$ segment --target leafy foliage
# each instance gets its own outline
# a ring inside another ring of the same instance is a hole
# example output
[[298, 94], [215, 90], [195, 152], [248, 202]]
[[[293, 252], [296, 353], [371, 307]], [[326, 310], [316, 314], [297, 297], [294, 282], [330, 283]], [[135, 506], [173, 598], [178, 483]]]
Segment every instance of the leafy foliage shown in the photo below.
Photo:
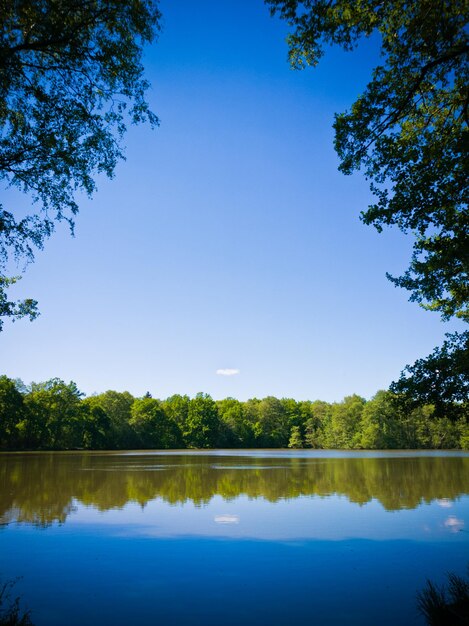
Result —
[[384, 225], [392, 225], [415, 235], [414, 250], [409, 268], [402, 277], [388, 277], [397, 285], [409, 290], [412, 299], [429, 309], [439, 311], [445, 320], [455, 315], [469, 322], [469, 285], [468, 281], [469, 245], [467, 186], [469, 135], [468, 125], [469, 81], [467, 18], [467, 4], [462, 0], [426, 0], [410, 3], [399, 0], [384, 3], [373, 0], [266, 0], [273, 14], [279, 13], [293, 29], [289, 39], [291, 65], [296, 68], [317, 64], [324, 51], [324, 46], [336, 44], [351, 51], [361, 38], [376, 34], [380, 37], [382, 63], [374, 69], [372, 80], [348, 112], [335, 115], [335, 146], [341, 161], [340, 169], [346, 174], [363, 167], [377, 201], [361, 214], [363, 221], [381, 230]]
[[117, 162], [123, 155], [120, 141], [126, 129], [126, 121], [158, 123], [156, 116], [151, 112], [145, 99], [148, 83], [143, 77], [142, 45], [154, 39], [159, 27], [160, 14], [157, 8], [157, 0], [90, 0], [86, 2], [71, 0], [3, 0], [0, 4], [0, 181], [28, 194], [37, 207], [34, 213], [22, 216], [14, 207], [0, 206], [0, 315], [32, 318], [37, 314], [35, 301], [29, 300], [19, 303], [9, 302], [4, 294], [10, 280], [4, 276], [9, 259], [28, 261], [33, 259], [35, 249], [43, 247], [45, 239], [53, 232], [55, 221], [66, 220], [73, 230], [73, 219], [79, 209], [74, 195], [79, 190], [91, 195], [96, 187], [94, 177], [101, 172], [112, 177]]
[[435, 348], [432, 354], [424, 359], [419, 359], [411, 366], [406, 367], [399, 380], [391, 384], [391, 391], [403, 397], [403, 401], [410, 407], [425, 403], [434, 405], [436, 414], [440, 416], [457, 417], [469, 414], [469, 331], [464, 333], [456, 333], [447, 335], [447, 339], [440, 348]]
[[[297, 68], [318, 64], [326, 46], [337, 45], [348, 51], [354, 50], [361, 38], [373, 35], [379, 39], [381, 46], [381, 63], [374, 69], [371, 81], [348, 111], [335, 115], [335, 148], [341, 160], [340, 169], [345, 175], [362, 168], [377, 201], [360, 214], [364, 224], [373, 225], [380, 232], [384, 226], [396, 226], [402, 231], [413, 235], [413, 251], [409, 267], [401, 277], [386, 275], [395, 285], [410, 291], [410, 300], [418, 302], [423, 308], [439, 312], [444, 320], [456, 317], [469, 323], [469, 221], [467, 187], [467, 173], [469, 169], [469, 41], [467, 25], [467, 2], [463, 0], [422, 0], [418, 2], [363, 0], [265, 0], [273, 14], [279, 14], [293, 29], [288, 38], [291, 66]], [[459, 349], [454, 346], [454, 335], [426, 359], [421, 359], [402, 373], [400, 380], [390, 387], [413, 406], [433, 403], [436, 415], [461, 415], [461, 408], [453, 403], [467, 400], [468, 374], [467, 333], [460, 338]]]
[[165, 414], [161, 405], [160, 401], [149, 397], [145, 397], [134, 401], [131, 408], [131, 418], [128, 424], [133, 427], [138, 435], [139, 443], [142, 447], [147, 447], [176, 448], [181, 446], [182, 437], [179, 429], [175, 422], [168, 418]]
[[0, 376], [0, 448], [5, 447], [14, 446], [17, 442], [17, 424], [22, 421], [24, 414], [24, 405], [23, 396], [18, 390], [14, 381], [5, 376]]
[[303, 448], [304, 446], [303, 440], [300, 429], [298, 426], [293, 426], [288, 444], [289, 449], [290, 448]]
[[[38, 316], [37, 303], [34, 299], [26, 299], [22, 301], [18, 301], [14, 302], [9, 300], [6, 292], [9, 287], [18, 281], [20, 277], [8, 277], [0, 275], [0, 332], [1, 332], [3, 325], [3, 321], [1, 318], [8, 317], [14, 320], [27, 317], [32, 321]], [[1, 216], [0, 218], [0, 241], [1, 239]], [[0, 255], [0, 268], [1, 266], [1, 253]]]
[[32, 383], [30, 392], [25, 396], [25, 404], [28, 411], [28, 417], [20, 423], [19, 429], [33, 447], [37, 446], [40, 441], [45, 439], [51, 448], [73, 448], [77, 439], [77, 433], [81, 432], [84, 419], [84, 406], [81, 401], [82, 394], [74, 382], [67, 383], [57, 378], [43, 383]]
[[160, 449], [183, 448], [288, 448], [394, 449], [399, 448], [469, 448], [469, 425], [466, 413], [460, 411], [459, 403], [445, 403], [446, 414], [437, 415], [433, 403], [423, 406], [400, 402], [400, 396], [389, 391], [381, 391], [368, 401], [357, 395], [347, 397], [341, 402], [299, 401], [289, 398], [279, 399], [271, 396], [261, 399], [255, 398], [242, 402], [230, 397], [216, 402], [207, 394], [200, 393], [193, 397], [175, 395], [162, 401], [147, 394], [141, 398], [134, 398], [130, 393], [110, 391], [84, 398], [74, 382], [66, 383], [58, 378], [26, 386], [3, 375], [0, 379], [0, 449], [124, 449], [139, 448]]
[[217, 446], [220, 424], [216, 404], [208, 394], [198, 393], [196, 396], [189, 404], [186, 422], [183, 431], [183, 436], [188, 447], [201, 448], [213, 448]]

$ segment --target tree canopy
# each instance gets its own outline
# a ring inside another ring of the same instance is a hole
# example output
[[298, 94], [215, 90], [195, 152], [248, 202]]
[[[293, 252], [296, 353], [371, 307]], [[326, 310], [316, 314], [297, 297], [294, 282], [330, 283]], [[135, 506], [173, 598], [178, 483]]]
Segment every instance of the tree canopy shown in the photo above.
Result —
[[[341, 448], [345, 449], [410, 448], [469, 448], [469, 430], [467, 403], [463, 411], [457, 402], [443, 404], [446, 414], [436, 417], [432, 394], [428, 393], [426, 406], [421, 407], [416, 403], [396, 404], [396, 394], [381, 390], [369, 401], [357, 395], [347, 396], [342, 402], [304, 401], [270, 396], [261, 399], [253, 398], [244, 402], [231, 398], [216, 401], [209, 395], [200, 392], [194, 397], [175, 395], [161, 401], [146, 394], [140, 398], [133, 397], [130, 393], [111, 391], [83, 398], [83, 394], [73, 382], [67, 383], [57, 378], [28, 386], [0, 375], [0, 450], [25, 449], [116, 449], [147, 448], [160, 449], [183, 448]], [[442, 394], [437, 390], [438, 401]]]
[[[418, 2], [363, 0], [266, 0], [273, 14], [277, 14], [289, 24], [292, 33], [288, 36], [290, 63], [295, 69], [317, 64], [326, 46], [337, 45], [348, 51], [354, 49], [362, 37], [378, 36], [381, 46], [381, 61], [375, 68], [370, 82], [348, 111], [335, 115], [335, 148], [341, 160], [340, 170], [346, 174], [362, 168], [376, 199], [361, 215], [362, 221], [381, 231], [384, 226], [395, 226], [414, 237], [413, 252], [409, 267], [401, 277], [386, 275], [396, 285], [409, 290], [411, 299], [429, 310], [438, 311], [445, 321], [453, 317], [469, 322], [469, 221], [467, 199], [467, 173], [469, 169], [469, 68], [468, 7], [467, 0], [422, 0]], [[467, 351], [468, 331], [458, 336], [459, 348]]]
[[436, 414], [457, 417], [468, 413], [469, 405], [469, 333], [461, 334], [460, 333], [448, 334], [443, 346], [435, 348], [431, 355], [423, 359], [419, 359], [411, 366], [406, 367], [398, 381], [392, 383], [391, 390], [396, 394], [403, 395], [405, 402], [410, 409], [423, 402], [434, 406]]
[[6, 276], [10, 261], [28, 262], [33, 259], [35, 249], [40, 249], [53, 230], [56, 221], [67, 220], [73, 231], [73, 219], [78, 211], [76, 192], [81, 191], [91, 195], [96, 188], [95, 175], [103, 173], [112, 178], [117, 161], [123, 157], [121, 141], [127, 122], [158, 124], [158, 118], [150, 111], [145, 95], [149, 85], [143, 75], [142, 46], [155, 38], [160, 26], [158, 0], [86, 0], [0, 0], [0, 180], [7, 186], [14, 187], [28, 194], [35, 206], [34, 212], [24, 215], [13, 206], [0, 205], [0, 316], [20, 317], [27, 315], [34, 317], [38, 311], [33, 299], [18, 303], [8, 301], [5, 291], [13, 279]]

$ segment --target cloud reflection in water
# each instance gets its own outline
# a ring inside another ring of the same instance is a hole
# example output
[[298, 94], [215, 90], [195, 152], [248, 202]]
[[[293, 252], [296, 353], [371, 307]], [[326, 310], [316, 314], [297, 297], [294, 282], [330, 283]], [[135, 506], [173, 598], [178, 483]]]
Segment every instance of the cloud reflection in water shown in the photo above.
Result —
[[445, 521], [444, 523], [445, 527], [450, 529], [451, 532], [458, 532], [463, 529], [465, 525], [464, 520], [460, 519], [455, 516], [449, 516]]
[[224, 515], [218, 515], [214, 517], [214, 521], [219, 524], [238, 524], [240, 519], [238, 515], [222, 514]]

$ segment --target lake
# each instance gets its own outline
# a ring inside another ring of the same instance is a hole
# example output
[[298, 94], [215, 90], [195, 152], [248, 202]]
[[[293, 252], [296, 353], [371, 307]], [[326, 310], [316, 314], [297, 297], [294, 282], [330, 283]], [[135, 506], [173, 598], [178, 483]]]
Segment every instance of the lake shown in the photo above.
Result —
[[464, 575], [469, 561], [469, 452], [377, 452], [248, 450], [203, 451], [165, 451], [21, 453], [0, 453], [0, 577], [4, 581], [20, 577], [14, 589], [36, 626], [133, 625], [279, 625], [288, 624], [349, 625], [424, 624], [416, 609], [416, 594], [428, 578], [442, 583], [448, 570]]

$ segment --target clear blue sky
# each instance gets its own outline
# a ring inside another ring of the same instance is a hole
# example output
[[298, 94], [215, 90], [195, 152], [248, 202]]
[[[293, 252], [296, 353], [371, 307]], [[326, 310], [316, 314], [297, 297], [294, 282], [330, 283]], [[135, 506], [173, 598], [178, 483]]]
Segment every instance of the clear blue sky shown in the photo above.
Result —
[[[57, 377], [74, 381], [87, 394], [113, 388], [141, 395], [148, 390], [156, 397], [204, 391], [217, 398], [278, 396], [333, 401], [353, 392], [369, 397], [395, 379], [405, 364], [429, 353], [455, 325], [441, 323], [437, 315], [406, 301], [409, 295], [386, 280], [385, 271], [398, 274], [408, 265], [412, 241], [397, 231], [378, 232], [360, 223], [359, 214], [372, 199], [361, 173], [347, 178], [337, 171], [338, 161], [333, 149], [332, 115], [347, 108], [362, 90], [378, 57], [376, 42], [365, 42], [354, 54], [330, 50], [318, 68], [296, 73], [288, 68], [285, 25], [272, 18], [261, 0], [170, 0], [161, 3], [165, 26], [158, 42], [146, 51], [146, 68], [152, 87], [149, 99], [162, 124], [158, 130], [131, 126], [125, 140], [127, 161], [118, 166], [114, 180], [99, 180], [99, 191], [91, 201], [83, 198], [74, 240], [62, 225], [27, 271], [14, 295], [38, 298], [42, 316], [36, 321], [7, 322], [0, 337], [1, 372], [28, 382]], [[217, 369], [239, 369], [238, 375], [220, 376]]]

